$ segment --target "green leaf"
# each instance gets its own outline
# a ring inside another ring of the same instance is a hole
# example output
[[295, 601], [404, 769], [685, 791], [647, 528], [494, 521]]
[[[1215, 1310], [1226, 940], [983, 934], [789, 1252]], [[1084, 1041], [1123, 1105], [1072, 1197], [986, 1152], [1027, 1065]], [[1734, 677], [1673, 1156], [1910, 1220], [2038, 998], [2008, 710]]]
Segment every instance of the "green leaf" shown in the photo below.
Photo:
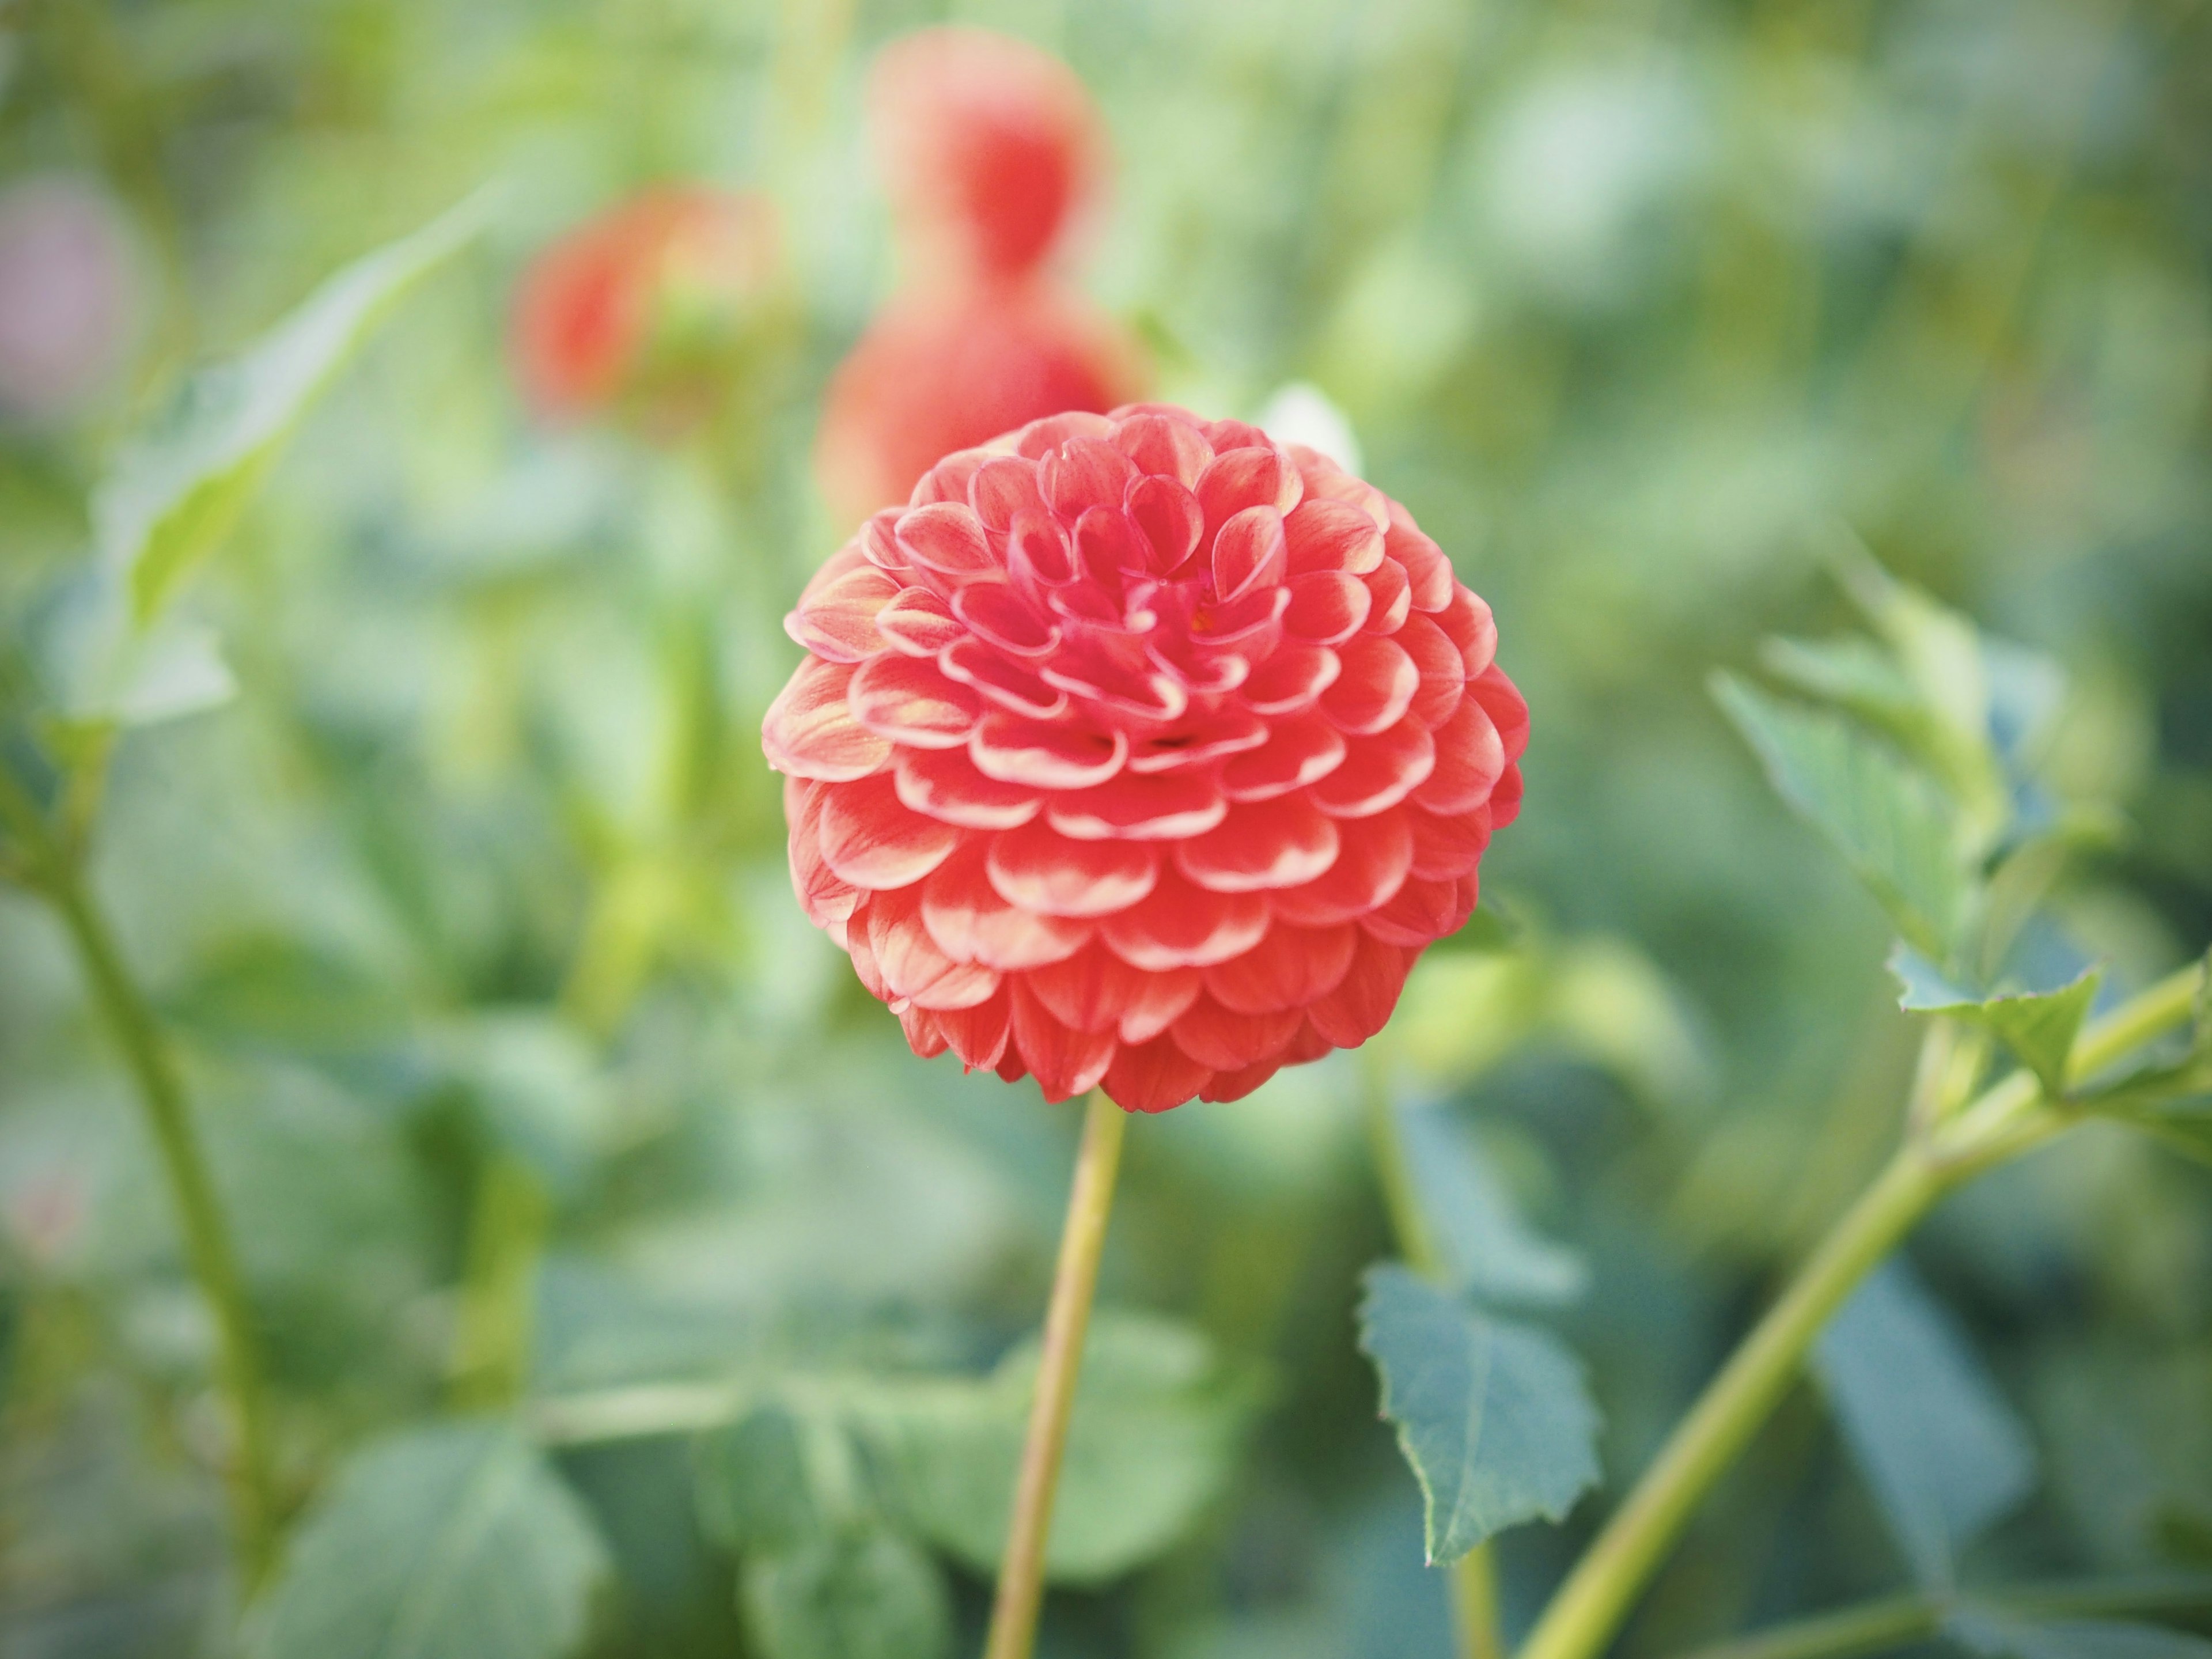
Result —
[[695, 1492], [702, 1526], [708, 1535], [736, 1550], [787, 1549], [838, 1530], [866, 1513], [852, 1449], [842, 1427], [824, 1413], [807, 1412], [784, 1400], [769, 1400], [749, 1411], [735, 1423], [702, 1437], [694, 1458]]
[[951, 1612], [942, 1571], [910, 1539], [876, 1528], [814, 1540], [787, 1550], [754, 1556], [743, 1567], [740, 1598], [754, 1645], [763, 1659], [941, 1659], [951, 1644]]
[[[1132, 1314], [1101, 1312], [1092, 1322], [1060, 1477], [1048, 1554], [1048, 1575], [1057, 1582], [1096, 1584], [1120, 1576], [1170, 1547], [1221, 1494], [1232, 1477], [1259, 1391], [1249, 1373], [1222, 1363], [1205, 1339], [1184, 1326]], [[994, 1572], [1000, 1555], [1035, 1376], [1036, 1349], [1025, 1344], [987, 1378], [884, 1383], [858, 1396], [854, 1412], [884, 1473], [893, 1504], [922, 1534], [977, 1571]]]
[[1950, 1016], [1981, 1025], [1998, 1037], [2034, 1073], [2054, 1099], [2066, 1093], [2068, 1060], [2102, 982], [2103, 968], [2093, 966], [2063, 986], [2044, 992], [2005, 992], [1983, 997], [1961, 988], [1910, 946], [1899, 944], [1887, 964], [1900, 986], [1900, 1008], [1909, 1012]]
[[2212, 1659], [2212, 1641], [2192, 1634], [2154, 1626], [2101, 1620], [2030, 1620], [1984, 1607], [1963, 1607], [1952, 1615], [1945, 1628], [1960, 1644], [1990, 1659]]
[[1714, 695], [1759, 754], [1776, 789], [1791, 806], [1829, 838], [1913, 944], [1937, 961], [1953, 956], [1974, 891], [1954, 812], [1926, 780], [1837, 716], [1784, 703], [1724, 673], [1714, 680]]
[[1393, 1105], [1423, 1217], [1455, 1288], [1486, 1301], [1531, 1304], [1556, 1304], [1577, 1298], [1586, 1286], [1586, 1270], [1577, 1255], [1530, 1229], [1521, 1218], [1488, 1158], [1443, 1109], [1426, 1102], [1404, 1101]]
[[1387, 1263], [1368, 1271], [1360, 1312], [1360, 1345], [1382, 1374], [1383, 1415], [1396, 1425], [1400, 1444], [1425, 1493], [1426, 1553], [1432, 1564], [1455, 1559], [1502, 1529], [1539, 1517], [1560, 1521], [1600, 1474], [1595, 1444], [1600, 1419], [1585, 1391], [1579, 1364], [1554, 1337], [1534, 1327], [1490, 1318], [1406, 1268]]
[[186, 571], [230, 530], [285, 437], [386, 310], [410, 285], [471, 240], [484, 220], [484, 198], [478, 195], [416, 231], [356, 261], [333, 276], [240, 357], [202, 370], [189, 380], [161, 418], [125, 448], [91, 503], [95, 547], [102, 566], [124, 586], [133, 627], [148, 625]]
[[1951, 1322], [1899, 1261], [1892, 1261], [1869, 1278], [1831, 1322], [1816, 1346], [1813, 1364], [1844, 1437], [1917, 1576], [1931, 1589], [1946, 1589], [1955, 1582], [1957, 1559], [1981, 1532], [2018, 1504], [2034, 1485], [2035, 1462], [2027, 1432]]
[[606, 1550], [586, 1510], [529, 1443], [509, 1426], [488, 1423], [451, 1423], [405, 1432], [374, 1443], [350, 1460], [299, 1534], [258, 1616], [250, 1650], [257, 1659], [549, 1659], [578, 1651], [586, 1639], [591, 1600], [609, 1571]]

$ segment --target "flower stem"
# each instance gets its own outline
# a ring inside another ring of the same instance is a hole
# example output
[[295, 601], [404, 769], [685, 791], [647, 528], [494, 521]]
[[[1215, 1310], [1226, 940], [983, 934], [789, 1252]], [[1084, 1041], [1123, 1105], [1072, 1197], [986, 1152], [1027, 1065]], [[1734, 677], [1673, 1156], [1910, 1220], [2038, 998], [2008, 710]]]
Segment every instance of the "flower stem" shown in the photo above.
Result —
[[97, 1003], [121, 1048], [152, 1128], [177, 1211], [192, 1271], [216, 1316], [218, 1338], [218, 1378], [230, 1405], [237, 1437], [228, 1477], [242, 1573], [249, 1590], [259, 1583], [273, 1559], [275, 1520], [272, 1470], [262, 1370], [242, 1269], [173, 1055], [149, 1007], [125, 964], [112, 932], [76, 872], [65, 866], [51, 870], [44, 889], [71, 937]]
[[[1521, 1651], [1520, 1659], [1591, 1659], [1604, 1649], [1698, 1502], [1751, 1439], [1794, 1382], [1804, 1354], [1833, 1312], [1944, 1192], [2069, 1127], [2073, 1117], [2045, 1103], [2032, 1076], [2023, 1070], [2004, 1079], [1927, 1133], [1912, 1136], [1842, 1218], [1782, 1296], [1724, 1366], [1559, 1589]], [[2187, 1020], [2205, 973], [2198, 965], [2172, 975], [2086, 1029], [2075, 1048], [2069, 1074], [2087, 1078]]]
[[1014, 1498], [1013, 1510], [996, 1592], [985, 1659], [1030, 1659], [1042, 1602], [1046, 1547], [1053, 1504], [1127, 1123], [1127, 1115], [1099, 1090], [1090, 1096], [1045, 1327], [1043, 1349]]

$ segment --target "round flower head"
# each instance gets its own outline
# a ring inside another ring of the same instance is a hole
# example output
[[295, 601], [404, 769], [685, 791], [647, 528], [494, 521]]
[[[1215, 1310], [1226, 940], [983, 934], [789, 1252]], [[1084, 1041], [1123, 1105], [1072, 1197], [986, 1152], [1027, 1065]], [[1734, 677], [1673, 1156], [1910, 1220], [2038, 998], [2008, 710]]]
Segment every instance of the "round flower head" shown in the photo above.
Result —
[[659, 425], [681, 424], [697, 415], [733, 374], [777, 307], [781, 266], [781, 237], [775, 205], [763, 197], [698, 187], [662, 187], [647, 192], [586, 223], [545, 251], [526, 272], [515, 304], [514, 344], [517, 370], [532, 404], [547, 414], [568, 416], [630, 398], [642, 400]]
[[808, 654], [766, 717], [763, 747], [785, 781], [793, 883], [810, 915], [848, 951], [861, 981], [897, 1013], [915, 1050], [1037, 1080], [1055, 1100], [1097, 1085], [1130, 1110], [1241, 1097], [1282, 1066], [1362, 1042], [1382, 1028], [1420, 950], [1467, 921], [1489, 835], [1517, 811], [1527, 705], [1495, 664], [1492, 613], [1400, 506], [1310, 449], [1278, 447], [1258, 428], [1155, 404], [1047, 418], [933, 467], [904, 507], [879, 512], [816, 576], [786, 626]]
[[942, 27], [922, 30], [890, 45], [876, 60], [869, 94], [878, 163], [910, 254], [950, 275], [1012, 276], [1033, 271], [1048, 258], [1076, 212], [1096, 190], [1104, 170], [1103, 128], [1084, 85], [1065, 64], [1024, 41], [973, 27]]
[[817, 471], [825, 495], [844, 524], [907, 496], [919, 477], [941, 458], [1048, 414], [1071, 410], [1103, 411], [1133, 394], [1139, 386], [1139, 352], [1115, 325], [1085, 302], [1036, 283], [975, 294], [945, 290], [893, 302], [875, 321], [837, 371], [828, 390], [817, 448]]

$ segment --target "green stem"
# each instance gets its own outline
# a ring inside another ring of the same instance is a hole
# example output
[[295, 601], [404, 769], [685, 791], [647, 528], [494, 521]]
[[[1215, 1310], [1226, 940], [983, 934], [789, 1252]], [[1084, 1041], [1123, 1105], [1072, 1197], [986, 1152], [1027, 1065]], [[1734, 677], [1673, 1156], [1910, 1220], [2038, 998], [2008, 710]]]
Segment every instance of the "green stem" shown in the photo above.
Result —
[[[1371, 1159], [1401, 1253], [1417, 1273], [1441, 1283], [1448, 1277], [1420, 1203], [1379, 1053], [1370, 1052], [1364, 1066], [1365, 1107]], [[1495, 1562], [1487, 1540], [1471, 1549], [1450, 1565], [1449, 1582], [1457, 1659], [1504, 1659], [1506, 1650], [1500, 1626]]]
[[1030, 1659], [1043, 1595], [1045, 1555], [1053, 1506], [1127, 1123], [1127, 1114], [1098, 1090], [1091, 1093], [1044, 1331], [1043, 1346], [984, 1659]]
[[[1939, 1634], [1952, 1606], [1944, 1598], [1908, 1594], [1791, 1623], [1698, 1650], [1686, 1659], [1858, 1659]], [[2008, 1613], [2040, 1619], [2182, 1613], [2212, 1606], [2212, 1580], [2202, 1577], [2103, 1581], [1986, 1593], [1973, 1599]]]
[[483, 1169], [472, 1208], [453, 1351], [452, 1394], [454, 1405], [462, 1410], [489, 1410], [506, 1407], [520, 1398], [528, 1380], [538, 1265], [551, 1209], [543, 1184], [527, 1164], [510, 1155], [495, 1154]]
[[[1748, 1443], [1794, 1382], [1805, 1352], [1833, 1312], [1944, 1192], [2069, 1127], [2073, 1116], [2044, 1103], [2033, 1077], [2022, 1071], [2009, 1077], [1924, 1136], [1913, 1136], [1839, 1221], [1675, 1430], [1655, 1462], [1558, 1590], [1521, 1652], [1521, 1659], [1590, 1659], [1603, 1650], [1698, 1502]], [[2069, 1075], [2087, 1078], [2188, 1019], [2205, 971], [2199, 965], [2171, 976], [2085, 1030], [2073, 1051]]]
[[173, 1054], [143, 994], [129, 974], [110, 929], [76, 871], [51, 869], [44, 888], [73, 940], [97, 1003], [121, 1048], [149, 1121], [178, 1213], [193, 1273], [216, 1316], [218, 1340], [218, 1377], [231, 1407], [236, 1438], [229, 1481], [242, 1571], [249, 1589], [260, 1583], [272, 1562], [276, 1520], [270, 1437], [261, 1363], [242, 1269]]

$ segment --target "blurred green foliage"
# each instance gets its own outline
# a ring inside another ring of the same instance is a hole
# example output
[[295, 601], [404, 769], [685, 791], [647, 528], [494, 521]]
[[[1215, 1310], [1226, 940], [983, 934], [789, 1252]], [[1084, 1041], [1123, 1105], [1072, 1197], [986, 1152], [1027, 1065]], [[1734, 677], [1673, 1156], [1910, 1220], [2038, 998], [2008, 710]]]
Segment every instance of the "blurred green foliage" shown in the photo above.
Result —
[[[790, 899], [757, 719], [794, 658], [776, 620], [836, 538], [806, 477], [818, 389], [893, 276], [860, 137], [869, 52], [939, 11], [853, 0], [17, 0], [0, 4], [0, 185], [61, 176], [113, 204], [137, 297], [119, 368], [63, 407], [15, 409], [0, 431], [0, 746], [33, 786], [53, 784], [52, 641], [103, 530], [98, 485], [193, 365], [244, 349], [337, 270], [497, 180], [476, 241], [415, 284], [305, 422], [171, 613], [176, 641], [113, 743], [102, 798], [48, 803], [91, 834], [92, 878], [176, 1044], [235, 1229], [272, 1386], [278, 1498], [298, 1519], [291, 1574], [248, 1630], [264, 1653], [332, 1652], [331, 1576], [361, 1651], [441, 1653], [438, 1607], [490, 1629], [467, 1652], [671, 1655], [971, 1651], [981, 1627], [1010, 1361], [1040, 1310], [1075, 1126], [1030, 1091], [917, 1061]], [[1118, 186], [1086, 254], [1090, 285], [1151, 342], [1163, 394], [1230, 415], [1310, 380], [1351, 418], [1368, 463], [1498, 609], [1505, 663], [1535, 710], [1527, 808], [1484, 872], [1513, 936], [1446, 946], [1412, 983], [1388, 1068], [1340, 1055], [1239, 1102], [1133, 1125], [1088, 1411], [1173, 1463], [1176, 1490], [1078, 1439], [1049, 1650], [1195, 1659], [1443, 1654], [1445, 1591], [1353, 1331], [1360, 1269], [1396, 1247], [1366, 1139], [1373, 1091], [1412, 1124], [1454, 1284], [1540, 1307], [1588, 1364], [1607, 1493], [1617, 1495], [1768, 1290], [1894, 1139], [1917, 1039], [1881, 968], [1892, 923], [1776, 799], [1705, 689], [1716, 668], [1768, 675], [1894, 742], [1945, 831], [1897, 899], [1923, 953], [1978, 995], [2008, 954], [1964, 951], [1955, 924], [2135, 988], [2202, 950], [2212, 921], [2212, 17], [2191, 0], [1226, 0], [1005, 3], [957, 11], [1061, 52], [1097, 92], [1117, 140]], [[52, 919], [5, 889], [0, 928], [0, 1647], [48, 1656], [234, 1651], [214, 1336], [114, 1050]], [[1966, 1581], [2212, 1566], [2212, 1215], [2203, 1170], [2099, 1127], [1948, 1202], [1912, 1247], [1930, 1297], [2041, 1450], [2039, 1483], [1956, 1564]], [[782, 206], [800, 305], [774, 390], [682, 444], [530, 419], [504, 357], [508, 296], [530, 254], [587, 212], [669, 177], [766, 189]], [[1814, 1394], [1799, 1395], [1700, 1516], [1623, 1650], [1651, 1655], [1898, 1586], [1908, 1568]], [[1852, 537], [1949, 608], [1874, 614], [1890, 654], [1828, 642], [1863, 611], [1827, 573]], [[1500, 1541], [1507, 1622], [1523, 1625], [1606, 1498]], [[437, 1553], [448, 1594], [372, 1648], [377, 1576], [407, 1546]], [[1984, 649], [1979, 690], [1946, 672], [1960, 611], [2064, 666], [2063, 693], [2019, 653]], [[2002, 772], [1957, 739], [2019, 708]], [[425, 1529], [474, 1503], [459, 1545]]]

